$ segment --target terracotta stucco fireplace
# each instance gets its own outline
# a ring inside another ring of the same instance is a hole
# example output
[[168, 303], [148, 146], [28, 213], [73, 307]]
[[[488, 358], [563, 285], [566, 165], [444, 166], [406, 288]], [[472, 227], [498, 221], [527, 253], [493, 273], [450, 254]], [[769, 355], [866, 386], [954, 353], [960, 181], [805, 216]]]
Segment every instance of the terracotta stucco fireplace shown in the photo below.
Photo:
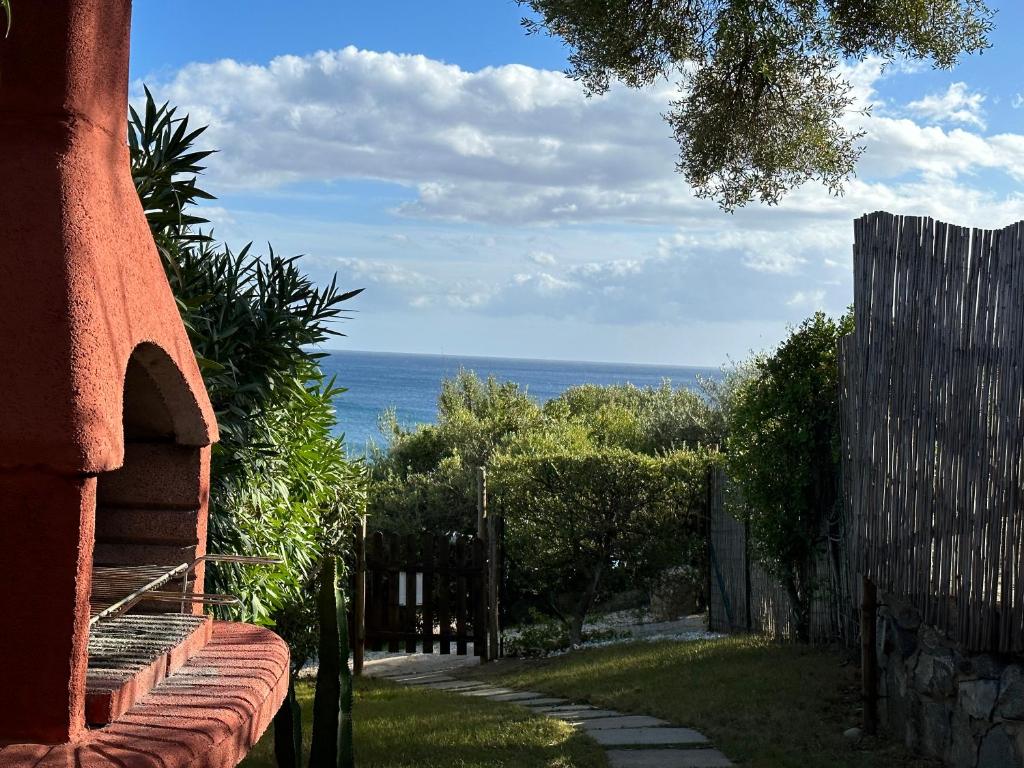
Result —
[[[119, 597], [106, 592], [128, 576], [165, 573], [180, 565], [188, 567], [165, 580], [166, 588], [202, 594], [211, 444], [218, 438], [215, 418], [131, 180], [126, 137], [130, 0], [28, 0], [15, 4], [16, 27], [0, 45], [0, 768], [45, 767], [227, 766], [236, 764], [267, 726], [287, 690], [288, 650], [275, 634], [259, 628], [206, 620], [201, 602], [143, 601], [119, 618], [102, 619]], [[129, 656], [135, 665], [129, 674], [109, 660]]]

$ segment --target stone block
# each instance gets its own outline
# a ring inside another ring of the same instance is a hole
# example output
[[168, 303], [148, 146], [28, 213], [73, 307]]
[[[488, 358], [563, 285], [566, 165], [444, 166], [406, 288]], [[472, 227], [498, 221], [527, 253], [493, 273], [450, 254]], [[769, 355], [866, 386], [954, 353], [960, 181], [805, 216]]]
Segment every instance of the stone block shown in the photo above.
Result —
[[542, 697], [542, 698], [516, 702], [516, 703], [533, 710], [539, 710], [546, 707], [554, 706], [568, 703], [567, 699], [556, 697]]
[[904, 740], [909, 713], [909, 704], [906, 689], [901, 693], [899, 687], [899, 683], [896, 679], [895, 667], [890, 667], [887, 684], [890, 694], [887, 698], [886, 708], [887, 712], [886, 728], [893, 737], [900, 741]]
[[168, 510], [117, 508], [102, 508], [97, 509], [95, 537], [98, 542], [114, 545], [122, 543], [151, 544], [194, 545], [198, 543], [198, 533], [200, 529], [199, 510]]
[[658, 727], [670, 725], [665, 720], [643, 715], [624, 715], [616, 717], [598, 718], [572, 722], [586, 731], [631, 728]]
[[556, 707], [552, 711], [536, 710], [539, 712], [553, 718], [572, 722], [584, 720], [612, 717], [617, 717], [622, 714], [616, 711], [610, 710], [590, 708], [584, 708], [576, 709]]
[[609, 729], [590, 731], [589, 736], [601, 746], [639, 747], [678, 745], [696, 746], [709, 743], [707, 738], [693, 729], [677, 727], [643, 727], [639, 728]]
[[978, 768], [1020, 768], [1021, 764], [1013, 741], [1002, 724], [995, 724], [982, 740], [978, 757]]
[[889, 681], [893, 684], [890, 689], [891, 694], [903, 698], [907, 697], [908, 693], [908, 685], [910, 678], [909, 672], [907, 666], [902, 660], [896, 659], [890, 667], [891, 676]]
[[526, 703], [531, 700], [538, 700], [550, 698], [541, 693], [528, 691], [514, 691], [509, 693], [492, 694], [484, 696], [494, 701], [505, 702]]
[[978, 744], [970, 720], [966, 714], [956, 709], [951, 720], [951, 740], [945, 763], [954, 768], [977, 768]]
[[1024, 720], [1024, 669], [1017, 665], [1007, 666], [1002, 675], [996, 713], [999, 717], [1011, 720]]
[[186, 510], [201, 508], [206, 502], [208, 480], [202, 471], [200, 453], [189, 447], [163, 443], [129, 442], [125, 446], [125, 461], [121, 468], [105, 474], [98, 490], [98, 502], [100, 506], [138, 508], [178, 508]]
[[713, 749], [658, 749], [654, 750], [610, 750], [607, 754], [610, 768], [726, 768], [733, 765], [723, 753]]
[[951, 656], [940, 656], [924, 653], [919, 655], [914, 671], [913, 680], [913, 687], [920, 692], [935, 699], [954, 698], [957, 694], [956, 668], [954, 660]]
[[989, 720], [992, 716], [999, 691], [999, 684], [997, 680], [983, 679], [965, 680], [959, 683], [958, 707], [972, 718], [980, 720]]
[[919, 740], [919, 748], [927, 755], [940, 758], [945, 754], [949, 746], [951, 738], [951, 732], [952, 704], [944, 701], [925, 701], [921, 703], [918, 728]]
[[960, 658], [959, 668], [962, 676], [976, 678], [999, 680], [1006, 666], [994, 657], [986, 654]]

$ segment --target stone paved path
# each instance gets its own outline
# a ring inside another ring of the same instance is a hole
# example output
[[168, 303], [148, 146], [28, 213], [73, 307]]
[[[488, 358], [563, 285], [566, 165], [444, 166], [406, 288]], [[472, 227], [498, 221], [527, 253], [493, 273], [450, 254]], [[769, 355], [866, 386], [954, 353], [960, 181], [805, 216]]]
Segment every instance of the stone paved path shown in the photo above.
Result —
[[599, 744], [605, 747], [611, 768], [723, 768], [734, 765], [726, 756], [712, 746], [707, 738], [695, 730], [676, 726], [654, 717], [627, 714], [574, 703], [538, 692], [518, 691], [481, 682], [456, 679], [443, 671], [416, 671], [382, 668], [367, 668], [366, 674], [391, 680], [401, 684], [426, 687], [456, 695], [472, 696], [519, 705], [539, 714], [560, 720], [584, 731]]

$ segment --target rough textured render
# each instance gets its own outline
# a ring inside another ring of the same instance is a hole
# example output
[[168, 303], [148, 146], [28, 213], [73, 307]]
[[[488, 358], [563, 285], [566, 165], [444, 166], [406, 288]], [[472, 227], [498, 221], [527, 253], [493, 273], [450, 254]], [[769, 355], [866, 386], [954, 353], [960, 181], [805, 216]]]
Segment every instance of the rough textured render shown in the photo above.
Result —
[[[215, 416], [132, 181], [126, 131], [131, 0], [48, 0], [17, 3], [17, 26], [0, 44], [0, 381], [0, 582], [5, 588], [0, 604], [0, 766], [46, 766], [232, 766], [261, 735], [287, 687], [287, 648], [274, 634], [239, 625], [215, 625], [212, 646], [186, 665], [195, 680], [186, 686], [181, 672], [160, 679], [187, 658], [179, 645], [166, 665], [148, 663], [153, 690], [100, 732], [85, 729], [91, 584], [94, 565], [176, 565], [204, 555], [207, 529], [210, 445], [218, 439]], [[142, 694], [135, 688], [109, 709], [112, 717]], [[203, 721], [182, 719], [189, 711], [182, 701], [206, 708]], [[189, 587], [202, 592], [203, 573], [200, 565]]]

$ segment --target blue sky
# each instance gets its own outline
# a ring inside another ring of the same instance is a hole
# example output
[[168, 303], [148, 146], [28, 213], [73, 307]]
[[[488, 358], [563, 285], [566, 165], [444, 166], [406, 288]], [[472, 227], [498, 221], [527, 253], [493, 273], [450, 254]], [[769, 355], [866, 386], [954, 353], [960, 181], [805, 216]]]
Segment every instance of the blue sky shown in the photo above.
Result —
[[775, 344], [788, 326], [818, 308], [838, 314], [850, 303], [851, 219], [873, 209], [931, 215], [964, 224], [995, 227], [1024, 217], [1024, 139], [1021, 64], [1015, 33], [1024, 22], [1021, 4], [1001, 1], [992, 50], [947, 73], [904, 64], [883, 69], [872, 60], [848, 68], [860, 105], [873, 105], [870, 118], [849, 117], [867, 131], [865, 159], [842, 199], [805, 186], [772, 210], [756, 205], [731, 216], [693, 197], [673, 169], [677, 150], [661, 117], [674, 93], [671, 83], [587, 100], [576, 84], [560, 76], [567, 52], [558, 40], [522, 34], [522, 9], [505, 0], [352, 3], [318, 0], [300, 2], [180, 0], [173, 3], [136, 2], [133, 37], [133, 78], [211, 127], [208, 144], [221, 150], [211, 161], [206, 186], [219, 197], [206, 212], [220, 236], [232, 243], [271, 241], [278, 252], [307, 254], [307, 269], [322, 281], [336, 271], [343, 286], [366, 287], [343, 344], [354, 349], [715, 365]]

